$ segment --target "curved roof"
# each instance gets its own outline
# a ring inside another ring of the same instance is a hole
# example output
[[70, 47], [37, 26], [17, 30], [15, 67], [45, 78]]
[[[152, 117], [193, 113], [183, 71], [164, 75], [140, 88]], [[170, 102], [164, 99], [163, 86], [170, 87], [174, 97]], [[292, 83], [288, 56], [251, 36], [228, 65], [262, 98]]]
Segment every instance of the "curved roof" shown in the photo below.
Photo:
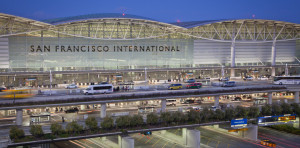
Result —
[[43, 20], [43, 22], [49, 23], [54, 25], [58, 25], [60, 24], [74, 22], [93, 19], [111, 18], [127, 18], [138, 19], [153, 20], [153, 19], [145, 17], [135, 15], [127, 14], [124, 15], [120, 13], [97, 13], [99, 14], [95, 14], [81, 15], [77, 16], [65, 17], [53, 19]]
[[205, 20], [203, 21], [195, 21], [183, 22], [179, 22], [169, 23], [171, 24], [186, 28], [188, 28], [186, 29], [196, 27], [208, 24], [210, 24], [222, 21], [223, 20]]
[[181, 22], [169, 23], [171, 24], [183, 27], [188, 29], [191, 28], [202, 26], [215, 23], [228, 23], [237, 22], [235, 23], [242, 22], [253, 22], [264, 23], [277, 24], [293, 25], [299, 27], [300, 27], [300, 24], [288, 22], [282, 21], [273, 20], [257, 19], [223, 19], [219, 20], [211, 20], [197, 21]]

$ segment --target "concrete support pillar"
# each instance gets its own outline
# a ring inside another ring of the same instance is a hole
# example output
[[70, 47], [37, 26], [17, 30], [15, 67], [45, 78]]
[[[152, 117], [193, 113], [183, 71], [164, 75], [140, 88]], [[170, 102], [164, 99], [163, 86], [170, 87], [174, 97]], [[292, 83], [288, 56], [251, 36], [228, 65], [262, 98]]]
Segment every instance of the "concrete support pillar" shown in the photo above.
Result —
[[106, 103], [102, 103], [101, 106], [101, 118], [105, 118], [106, 116]]
[[276, 76], [276, 71], [275, 67], [272, 67], [271, 70], [271, 76], [274, 76], [272, 77]]
[[23, 121], [23, 110], [21, 109], [17, 109], [16, 112], [17, 112], [16, 117], [16, 125], [21, 126]]
[[272, 63], [271, 62], [272, 66], [275, 66], [276, 64], [276, 40], [274, 40], [272, 46], [271, 60], [273, 61], [271, 61]]
[[235, 77], [235, 69], [233, 68], [231, 68], [230, 76], [233, 77]]
[[272, 102], [272, 92], [268, 92], [268, 104], [270, 104], [271, 106]]
[[232, 41], [231, 48], [231, 67], [235, 67], [235, 41]]
[[249, 126], [247, 131], [239, 131], [239, 135], [243, 137], [243, 138], [247, 138], [255, 141], [257, 140], [258, 132], [258, 127], [256, 124], [255, 126], [250, 127]]
[[166, 112], [166, 99], [162, 99], [161, 102], [161, 112]]
[[118, 142], [119, 148], [134, 148], [134, 139], [133, 138], [129, 136], [123, 137], [119, 135], [118, 138]]
[[187, 141], [187, 137], [186, 139], [187, 133], [187, 128], [182, 128], [182, 134], [183, 140], [183, 144], [186, 145]]
[[193, 129], [188, 129], [184, 128], [186, 129], [185, 135], [183, 135], [184, 140], [184, 144], [188, 147], [196, 148], [200, 148], [200, 140], [201, 142], [200, 135], [200, 131]]
[[295, 91], [297, 92], [294, 92], [294, 96], [295, 98], [294, 102], [297, 103], [299, 103], [299, 91]]
[[215, 96], [214, 99], [214, 106], [218, 107], [219, 105], [219, 97], [221, 96]]

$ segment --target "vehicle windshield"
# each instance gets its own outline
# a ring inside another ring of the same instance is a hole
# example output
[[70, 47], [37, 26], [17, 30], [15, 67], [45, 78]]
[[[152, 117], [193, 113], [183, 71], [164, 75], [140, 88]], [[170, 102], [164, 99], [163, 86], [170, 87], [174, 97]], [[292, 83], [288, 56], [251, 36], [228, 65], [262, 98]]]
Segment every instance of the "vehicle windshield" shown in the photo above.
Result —
[[91, 88], [86, 88], [86, 90], [91, 90]]

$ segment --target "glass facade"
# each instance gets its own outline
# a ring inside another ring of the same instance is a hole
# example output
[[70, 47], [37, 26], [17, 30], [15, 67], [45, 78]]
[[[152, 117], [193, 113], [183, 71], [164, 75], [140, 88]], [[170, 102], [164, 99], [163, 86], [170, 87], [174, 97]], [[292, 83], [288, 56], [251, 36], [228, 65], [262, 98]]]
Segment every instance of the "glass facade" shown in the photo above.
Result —
[[173, 68], [189, 66], [193, 65], [193, 40], [189, 39], [154, 39], [136, 40], [118, 41], [110, 40], [106, 41], [81, 38], [69, 37], [56, 38], [50, 37], [41, 37], [15, 36], [13, 37], [9, 37], [9, 44], [10, 68], [15, 69], [30, 69], [41, 70], [39, 69], [47, 70], [52, 69], [57, 71], [68, 70], [84, 70], [107, 69], [122, 69], [151, 68]]

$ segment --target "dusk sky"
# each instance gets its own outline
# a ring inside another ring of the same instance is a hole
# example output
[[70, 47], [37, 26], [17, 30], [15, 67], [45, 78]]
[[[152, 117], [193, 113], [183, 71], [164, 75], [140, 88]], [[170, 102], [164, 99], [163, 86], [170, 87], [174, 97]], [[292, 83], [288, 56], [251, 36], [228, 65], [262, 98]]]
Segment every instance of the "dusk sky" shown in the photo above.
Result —
[[300, 23], [300, 0], [146, 0], [71, 0], [1, 0], [0, 12], [20, 16], [37, 20], [42, 20], [63, 17], [97, 13], [119, 13], [132, 14], [150, 18], [155, 20], [164, 22], [189, 21], [212, 20], [221, 19], [249, 19], [254, 17], [257, 19], [267, 19], [285, 21], [297, 23]]

